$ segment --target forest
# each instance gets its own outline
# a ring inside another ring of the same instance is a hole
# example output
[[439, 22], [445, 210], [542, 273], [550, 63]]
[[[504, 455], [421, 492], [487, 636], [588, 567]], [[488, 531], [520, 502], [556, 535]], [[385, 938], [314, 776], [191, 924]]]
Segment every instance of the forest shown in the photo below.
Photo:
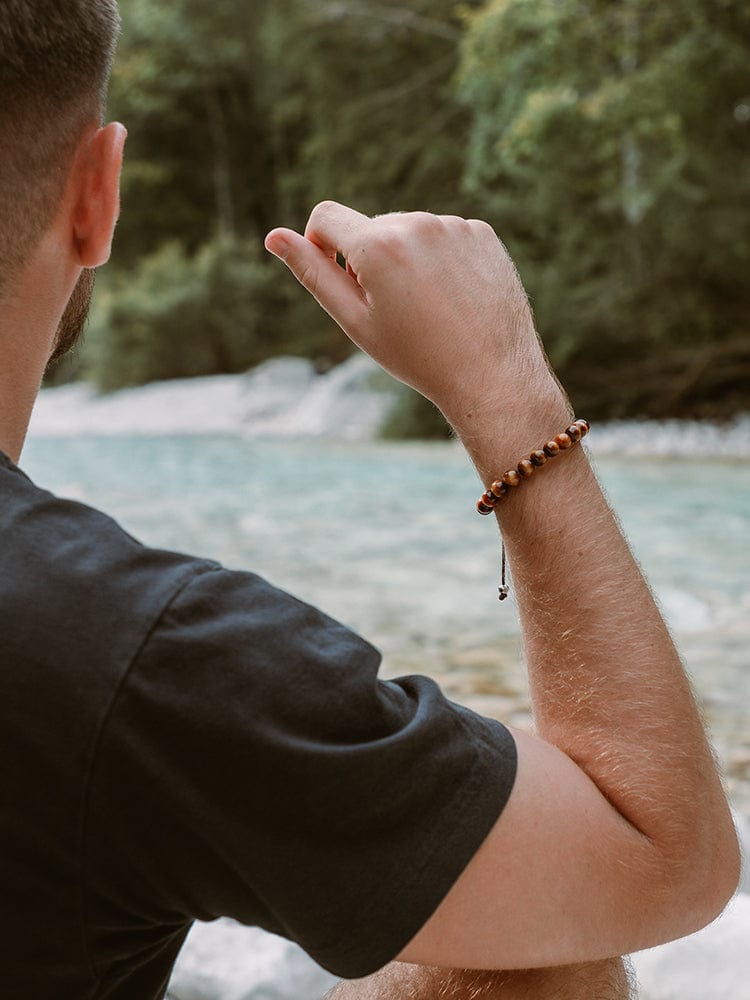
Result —
[[[121, 0], [123, 28], [107, 116], [129, 127], [121, 216], [112, 263], [101, 272], [84, 347], [49, 373], [49, 383], [86, 378], [104, 391], [160, 379], [242, 371], [271, 356], [289, 354], [311, 357], [322, 372], [352, 351], [346, 338], [262, 246], [263, 235], [276, 224], [301, 228], [315, 202], [331, 197], [369, 214], [416, 209], [488, 219], [517, 261], [548, 351], [578, 410], [593, 418], [689, 416], [723, 418], [750, 407], [750, 5], [744, 0], [377, 0]], [[410, 426], [423, 434], [442, 432], [429, 410], [414, 402]]]

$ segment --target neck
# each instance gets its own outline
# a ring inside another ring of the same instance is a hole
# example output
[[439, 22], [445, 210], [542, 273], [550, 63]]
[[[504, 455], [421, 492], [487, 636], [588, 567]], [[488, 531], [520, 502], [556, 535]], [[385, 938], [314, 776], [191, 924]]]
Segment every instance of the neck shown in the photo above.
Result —
[[47, 266], [55, 259], [45, 246], [41, 246], [31, 262], [14, 279], [8, 293], [0, 302], [0, 448], [13, 462], [18, 462], [26, 436], [32, 411], [53, 346], [62, 314], [77, 279], [77, 273], [59, 275], [59, 268]]
[[[18, 463], [24, 443], [33, 406], [41, 381], [41, 375], [33, 386], [27, 385], [22, 392], [18, 385], [13, 384], [9, 386], [5, 378], [0, 379], [0, 392], [3, 397], [0, 401], [0, 448], [13, 462]], [[11, 392], [14, 398], [7, 398]]]

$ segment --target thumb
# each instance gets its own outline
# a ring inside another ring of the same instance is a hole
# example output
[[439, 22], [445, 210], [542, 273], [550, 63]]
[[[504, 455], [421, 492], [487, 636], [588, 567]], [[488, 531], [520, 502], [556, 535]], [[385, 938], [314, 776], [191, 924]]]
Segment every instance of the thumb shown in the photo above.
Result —
[[275, 229], [266, 236], [265, 248], [284, 262], [297, 279], [348, 335], [352, 336], [360, 327], [369, 310], [363, 291], [354, 277], [341, 267], [319, 247], [308, 239], [290, 229]]

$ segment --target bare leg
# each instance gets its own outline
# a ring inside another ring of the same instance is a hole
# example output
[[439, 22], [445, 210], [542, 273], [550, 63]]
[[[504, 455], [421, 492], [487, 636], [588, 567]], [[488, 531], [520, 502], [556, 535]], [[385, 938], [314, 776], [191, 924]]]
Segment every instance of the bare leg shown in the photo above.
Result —
[[621, 958], [607, 961], [547, 969], [489, 972], [432, 968], [394, 962], [370, 977], [340, 983], [328, 995], [327, 1000], [634, 1000], [636, 995]]

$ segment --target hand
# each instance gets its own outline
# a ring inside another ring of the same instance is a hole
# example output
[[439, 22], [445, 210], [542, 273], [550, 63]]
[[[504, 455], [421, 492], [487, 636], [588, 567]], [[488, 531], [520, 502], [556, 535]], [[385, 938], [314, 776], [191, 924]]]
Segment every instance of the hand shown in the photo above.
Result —
[[[509, 409], [509, 400], [538, 398], [557, 402], [564, 398], [550, 371], [534, 327], [528, 301], [512, 260], [491, 227], [482, 221], [418, 213], [385, 215], [372, 219], [336, 203], [327, 201], [314, 208], [303, 237], [288, 229], [276, 229], [267, 236], [265, 247], [282, 259], [349, 337], [388, 371], [432, 400], [454, 424], [460, 424], [476, 410]], [[346, 271], [335, 262], [339, 252], [347, 262]]]

